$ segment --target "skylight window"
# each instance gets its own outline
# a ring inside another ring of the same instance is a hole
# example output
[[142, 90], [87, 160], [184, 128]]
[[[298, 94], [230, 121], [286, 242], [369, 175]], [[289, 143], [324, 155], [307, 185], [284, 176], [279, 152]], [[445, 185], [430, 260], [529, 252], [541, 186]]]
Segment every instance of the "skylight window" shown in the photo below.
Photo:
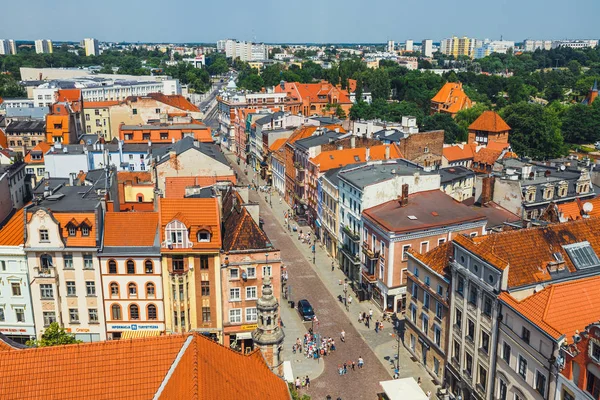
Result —
[[574, 265], [578, 269], [583, 269], [592, 267], [600, 264], [600, 260], [594, 251], [589, 242], [585, 241], [583, 242], [562, 246], [566, 250]]

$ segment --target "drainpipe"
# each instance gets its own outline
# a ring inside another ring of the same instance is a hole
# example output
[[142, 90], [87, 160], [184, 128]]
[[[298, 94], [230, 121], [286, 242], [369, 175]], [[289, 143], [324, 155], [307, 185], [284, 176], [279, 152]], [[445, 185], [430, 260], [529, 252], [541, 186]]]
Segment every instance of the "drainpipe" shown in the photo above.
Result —
[[[549, 359], [548, 358], [549, 366], [548, 365], [549, 374], [548, 385], [546, 389], [545, 399], [550, 400], [550, 393], [554, 393], [556, 389], [557, 374], [553, 372], [555, 365], [556, 359], [554, 355], [557, 349], [557, 345], [555, 341], [553, 341], [552, 353]], [[554, 386], [554, 388], [551, 392], [551, 386]]]
[[492, 363], [491, 366], [490, 377], [492, 380], [491, 384], [492, 394], [492, 398], [494, 398], [494, 394], [496, 389], [496, 386], [497, 352], [499, 345], [499, 338], [500, 326], [503, 320], [502, 311], [502, 305], [498, 300], [497, 304], [498, 304], [497, 310], [498, 314], [496, 318], [497, 323], [496, 323], [494, 347], [493, 352], [490, 353]]

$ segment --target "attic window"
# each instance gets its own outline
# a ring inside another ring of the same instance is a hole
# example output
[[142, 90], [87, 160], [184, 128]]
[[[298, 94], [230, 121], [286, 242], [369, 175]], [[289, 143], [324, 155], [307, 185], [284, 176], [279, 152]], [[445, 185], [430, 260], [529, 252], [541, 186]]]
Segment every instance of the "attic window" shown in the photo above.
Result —
[[563, 246], [570, 258], [574, 265], [578, 269], [583, 269], [588, 268], [599, 265], [600, 261], [594, 251], [589, 242], [585, 241], [577, 243]]
[[417, 220], [417, 217], [413, 215], [410, 215], [406, 217], [409, 219], [412, 220]]
[[210, 242], [210, 234], [208, 231], [202, 230], [197, 233], [197, 236], [198, 242]]
[[360, 160], [359, 156], [355, 155], [354, 158], [354, 159], [356, 162], [360, 162]]
[[81, 226], [82, 236], [89, 236], [89, 234], [90, 228], [88, 226], [84, 225]]

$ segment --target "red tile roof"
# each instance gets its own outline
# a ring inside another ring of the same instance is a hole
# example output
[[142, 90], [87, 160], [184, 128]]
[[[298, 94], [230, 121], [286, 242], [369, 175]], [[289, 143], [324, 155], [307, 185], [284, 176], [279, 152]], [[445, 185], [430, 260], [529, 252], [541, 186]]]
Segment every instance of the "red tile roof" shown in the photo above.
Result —
[[120, 104], [120, 102], [118, 101], [107, 101], [87, 102], [87, 100], [84, 104], [84, 108], [86, 109], [103, 108], [107, 108], [116, 105]]
[[[25, 163], [30, 165], [33, 164], [44, 164], [44, 156], [47, 151], [50, 150], [51, 146], [46, 142], [40, 142], [25, 156], [24, 161]], [[31, 152], [41, 152], [42, 156], [42, 158], [40, 159], [32, 160], [31, 156]]]
[[158, 212], [107, 212], [105, 216], [104, 241], [104, 246], [115, 247], [129, 246], [142, 247], [149, 247], [153, 246], [156, 238], [158, 226]]
[[509, 144], [507, 143], [503, 143], [499, 142], [491, 141], [486, 146], [487, 149], [492, 150], [496, 150], [501, 151], [509, 147]]
[[151, 182], [151, 173], [147, 172], [137, 171], [138, 172], [130, 171], [121, 171], [117, 172], [117, 182], [122, 182], [131, 181], [135, 183], [144, 182]]
[[471, 107], [471, 101], [462, 88], [462, 84], [459, 82], [447, 82], [432, 99], [431, 102], [444, 104], [446, 106], [441, 110], [454, 114], [466, 108]]
[[260, 249], [265, 249], [268, 247], [273, 250], [270, 240], [252, 217], [246, 208], [242, 206], [243, 200], [237, 191], [229, 189], [223, 200], [223, 249], [226, 251], [234, 251]]
[[59, 89], [57, 92], [57, 101], [60, 102], [76, 102], [80, 100], [81, 100], [81, 90], [79, 89]]
[[463, 145], [456, 145], [445, 147], [443, 149], [443, 156], [450, 162], [472, 159], [474, 155], [476, 146], [475, 144], [467, 144]]
[[[178, 220], [187, 226], [189, 234], [189, 238], [193, 244], [193, 249], [220, 249], [221, 245], [220, 220], [220, 214], [218, 200], [217, 198], [161, 198], [160, 201], [161, 241], [165, 240], [165, 228], [168, 223], [174, 220]], [[210, 242], [198, 242], [195, 237], [200, 229], [209, 230], [210, 234]], [[163, 248], [163, 252], [168, 250]]]
[[258, 351], [245, 356], [197, 334], [169, 335], [143, 339], [121, 340], [0, 352], [0, 399], [82, 399], [91, 398], [106, 400], [117, 398], [127, 400], [149, 400], [159, 392], [159, 388], [165, 383], [159, 399], [197, 399], [202, 400], [225, 399], [259, 399], [288, 400], [290, 396], [286, 383], [271, 372]]
[[277, 151], [284, 145], [287, 140], [287, 138], [281, 138], [274, 141], [269, 148], [269, 150], [273, 152], [276, 151]]
[[485, 111], [467, 128], [470, 130], [492, 132], [496, 133], [508, 131], [511, 129], [506, 122], [494, 111]]
[[190, 102], [184, 97], [180, 95], [165, 95], [161, 93], [151, 93], [146, 96], [153, 98], [155, 100], [179, 109], [192, 112], [201, 112], [198, 108]]
[[446, 242], [423, 254], [418, 252], [412, 248], [409, 249], [410, 254], [427, 266], [432, 270], [442, 276], [445, 276], [448, 272], [448, 263], [454, 252], [452, 242]]
[[495, 150], [488, 148], [482, 148], [474, 154], [473, 161], [475, 163], [483, 164], [488, 165], [493, 165], [497, 161], [500, 156], [502, 152], [501, 150]]
[[[366, 148], [350, 148], [348, 149], [325, 151], [309, 160], [319, 167], [319, 172], [325, 172], [333, 168], [337, 168], [356, 163], [365, 162], [366, 152]], [[381, 160], [385, 159], [385, 150], [388, 145], [376, 145], [369, 148], [370, 160]], [[403, 158], [403, 157], [396, 143], [394, 143], [388, 147], [390, 147], [390, 159]]]
[[[60, 224], [62, 238], [65, 240], [67, 246], [72, 247], [96, 247], [96, 234], [95, 230], [98, 227], [94, 226], [95, 216], [93, 212], [85, 213], [60, 213], [56, 212], [51, 214]], [[89, 229], [89, 236], [83, 236], [81, 230], [77, 229], [75, 236], [69, 236], [67, 225], [74, 219], [80, 224], [85, 221]]]
[[0, 246], [18, 246], [24, 244], [24, 208], [21, 208], [12, 216], [0, 230]]
[[223, 182], [228, 181], [236, 185], [236, 179], [235, 175], [222, 175], [218, 176], [175, 177], [169, 177], [165, 178], [165, 198], [185, 198], [185, 188], [195, 186], [205, 187], [213, 185], [219, 182]]
[[500, 299], [554, 338], [558, 339], [564, 334], [570, 341], [576, 330], [583, 331], [588, 324], [598, 321], [599, 314], [598, 307], [600, 300], [600, 277], [595, 277], [575, 280], [548, 286], [542, 290], [522, 300], [518, 301], [506, 292], [501, 293]]
[[508, 288], [541, 283], [551, 280], [551, 276], [547, 269], [548, 264], [555, 261], [554, 253], [560, 253], [565, 261], [565, 265], [568, 271], [575, 273], [576, 269], [567, 253], [562, 246], [587, 241], [598, 255], [600, 255], [600, 226], [595, 219], [587, 219], [542, 227], [509, 231], [473, 238], [468, 238], [461, 235], [454, 238], [455, 244], [465, 248], [482, 258], [498, 269], [503, 270], [509, 267], [508, 278]]
[[586, 200], [583, 203], [579, 198], [572, 202], [562, 203], [557, 205], [559, 212], [563, 214], [563, 217], [569, 220], [575, 220], [582, 219], [583, 213], [584, 215], [583, 206], [586, 203], [590, 203], [592, 206], [592, 211], [587, 215], [594, 218], [600, 216], [600, 196], [592, 199]]

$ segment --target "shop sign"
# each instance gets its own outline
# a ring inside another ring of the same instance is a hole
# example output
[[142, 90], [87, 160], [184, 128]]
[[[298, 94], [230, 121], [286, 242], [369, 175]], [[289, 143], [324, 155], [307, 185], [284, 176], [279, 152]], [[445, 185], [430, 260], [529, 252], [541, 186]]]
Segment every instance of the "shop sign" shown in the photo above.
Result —
[[118, 325], [109, 325], [109, 329], [112, 330], [130, 330], [134, 331], [141, 330], [159, 330], [162, 328], [158, 325], [156, 324], [120, 324]]
[[242, 325], [240, 328], [240, 329], [245, 331], [250, 330], [255, 330], [257, 328], [257, 324], [252, 324], [250, 325]]

